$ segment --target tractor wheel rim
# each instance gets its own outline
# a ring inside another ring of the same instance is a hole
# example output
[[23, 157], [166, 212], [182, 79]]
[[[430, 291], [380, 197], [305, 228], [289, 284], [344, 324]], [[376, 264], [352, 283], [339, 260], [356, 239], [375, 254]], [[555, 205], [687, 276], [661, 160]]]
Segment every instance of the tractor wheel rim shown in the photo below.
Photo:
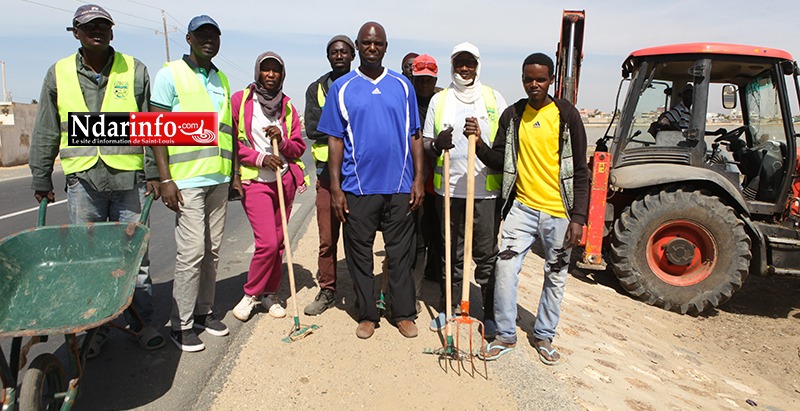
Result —
[[[697, 223], [687, 220], [674, 220], [663, 224], [655, 230], [648, 240], [647, 247], [647, 262], [653, 273], [668, 284], [684, 287], [696, 284], [707, 278], [714, 270], [719, 252], [716, 242], [708, 230]], [[678, 239], [688, 242], [694, 247], [692, 260], [684, 265], [673, 264], [668, 257], [667, 252], [669, 244]]]

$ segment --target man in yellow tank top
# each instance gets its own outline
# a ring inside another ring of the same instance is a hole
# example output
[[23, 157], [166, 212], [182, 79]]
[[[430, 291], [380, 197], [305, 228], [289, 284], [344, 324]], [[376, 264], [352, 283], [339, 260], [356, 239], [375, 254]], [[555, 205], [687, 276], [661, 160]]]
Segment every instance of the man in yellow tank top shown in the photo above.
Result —
[[496, 262], [495, 313], [497, 336], [487, 347], [485, 358], [493, 361], [516, 347], [517, 285], [524, 258], [536, 239], [541, 239], [545, 254], [544, 281], [535, 323], [533, 344], [542, 362], [552, 366], [559, 362], [560, 355], [551, 344], [560, 318], [560, 306], [564, 293], [571, 249], [579, 243], [587, 216], [589, 185], [589, 173], [586, 161], [586, 135], [579, 113], [570, 102], [548, 96], [548, 90], [554, 79], [554, 62], [545, 54], [538, 53], [527, 56], [522, 67], [522, 81], [527, 97], [510, 106], [500, 117], [497, 135], [491, 147], [481, 143], [477, 148], [477, 156], [489, 167], [503, 172], [502, 190], [504, 223], [502, 229], [502, 238]]
[[567, 218], [560, 194], [559, 177], [559, 140], [555, 138], [542, 138], [546, 136], [558, 136], [560, 117], [558, 109], [552, 101], [538, 110], [528, 105], [523, 113], [519, 129], [519, 147], [518, 162], [528, 166], [518, 168], [518, 176], [515, 186], [517, 194], [515, 199], [532, 209], [536, 209], [558, 218]]
[[[128, 146], [70, 146], [67, 141], [68, 112], [130, 112], [147, 111], [150, 92], [150, 81], [146, 67], [137, 59], [115, 51], [110, 45], [113, 35], [114, 20], [102, 7], [87, 3], [76, 10], [69, 30], [81, 46], [76, 53], [66, 57], [51, 66], [44, 79], [30, 149], [29, 164], [32, 175], [32, 187], [36, 201], [55, 201], [52, 174], [56, 156], [60, 154], [61, 163], [66, 179], [67, 204], [70, 220], [74, 224], [113, 221], [139, 221], [144, 197], [153, 190], [158, 198], [158, 174], [151, 150]], [[132, 304], [143, 320], [143, 325], [134, 320], [135, 316], [126, 315], [131, 329], [138, 332], [138, 342], [142, 348], [150, 350], [160, 348], [167, 341], [150, 324], [153, 311], [152, 298], [152, 283], [149, 273], [149, 259], [146, 252], [141, 265]], [[88, 358], [95, 358], [108, 337], [108, 327], [101, 327], [89, 346]]]

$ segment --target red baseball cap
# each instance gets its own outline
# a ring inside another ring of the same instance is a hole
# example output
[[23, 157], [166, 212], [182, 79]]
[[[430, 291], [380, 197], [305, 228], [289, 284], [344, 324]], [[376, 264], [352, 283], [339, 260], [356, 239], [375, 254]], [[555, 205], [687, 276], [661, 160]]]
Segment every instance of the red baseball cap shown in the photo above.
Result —
[[412, 68], [414, 76], [428, 76], [437, 77], [438, 72], [438, 68], [437, 64], [435, 60], [431, 55], [423, 54], [416, 57], [413, 62]]

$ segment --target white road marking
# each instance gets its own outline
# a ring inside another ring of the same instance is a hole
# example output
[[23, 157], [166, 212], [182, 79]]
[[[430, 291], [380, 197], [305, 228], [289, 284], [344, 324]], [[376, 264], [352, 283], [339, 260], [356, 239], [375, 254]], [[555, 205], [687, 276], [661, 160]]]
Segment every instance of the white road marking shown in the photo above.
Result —
[[[8, 214], [0, 216], [0, 220], [10, 218], [27, 213], [40, 210], [39, 209], [38, 205], [37, 207], [33, 207], [28, 209], [22, 210]], [[57, 201], [49, 204], [48, 206], [53, 206], [58, 205], [64, 203], [66, 203], [67, 199], [62, 199], [64, 200]]]

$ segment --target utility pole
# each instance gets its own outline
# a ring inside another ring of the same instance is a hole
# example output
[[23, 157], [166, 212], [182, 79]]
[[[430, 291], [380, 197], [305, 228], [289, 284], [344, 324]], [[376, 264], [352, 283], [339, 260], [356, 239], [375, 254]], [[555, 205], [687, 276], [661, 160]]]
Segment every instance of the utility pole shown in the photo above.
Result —
[[2, 66], [2, 80], [3, 102], [7, 102], [6, 86], [5, 77], [5, 61], [0, 61], [0, 65]]
[[163, 32], [156, 30], [155, 33], [157, 34], [161, 34], [163, 33], [165, 41], [165, 45], [166, 55], [167, 62], [170, 62], [169, 46], [168, 33], [177, 31], [177, 28], [170, 31], [168, 31], [167, 27], [165, 11], [161, 10], [163, 26]]

